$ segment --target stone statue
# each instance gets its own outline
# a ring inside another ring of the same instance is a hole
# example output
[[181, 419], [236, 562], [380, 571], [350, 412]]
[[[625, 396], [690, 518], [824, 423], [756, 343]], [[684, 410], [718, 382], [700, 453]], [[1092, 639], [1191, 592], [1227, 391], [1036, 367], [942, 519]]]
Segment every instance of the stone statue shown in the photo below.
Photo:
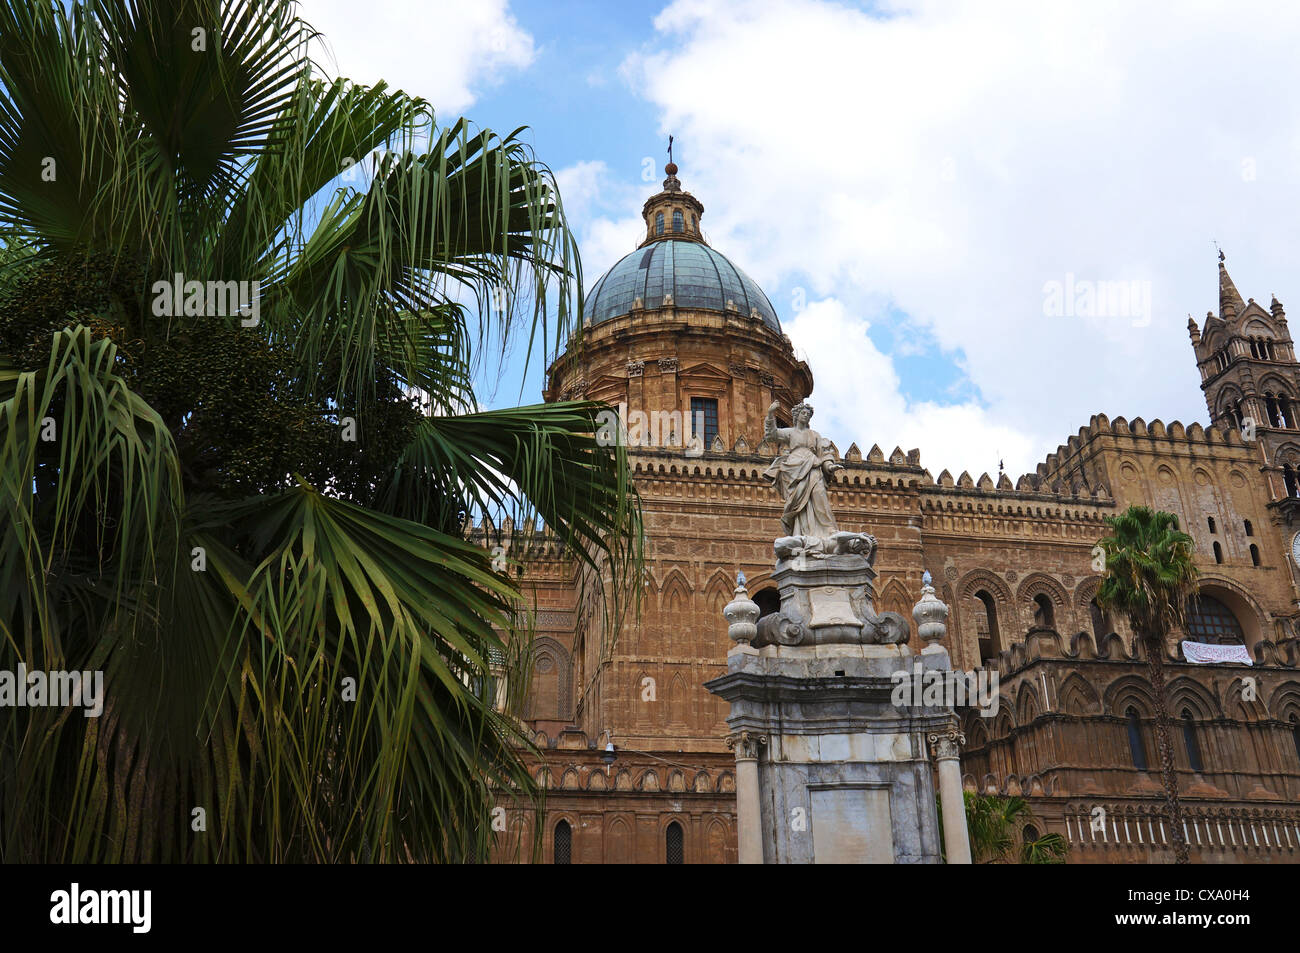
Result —
[[751, 619], [758, 609], [738, 587], [737, 598], [725, 611], [732, 637], [756, 647], [843, 644], [897, 645], [908, 641], [910, 628], [905, 618], [894, 612], [876, 613], [873, 604], [877, 540], [870, 533], [839, 531], [831, 506], [827, 484], [828, 477], [843, 466], [835, 460], [830, 442], [808, 426], [814, 409], [802, 401], [792, 409], [793, 427], [777, 428], [774, 415], [780, 404], [772, 402], [765, 419], [765, 438], [783, 448], [764, 474], [772, 480], [785, 503], [781, 520], [785, 535], [774, 540], [775, 570], [772, 576], [780, 596], [779, 609]]
[[780, 404], [773, 402], [768, 409], [765, 419], [765, 438], [787, 448], [784, 453], [779, 454], [765, 473], [774, 483], [785, 504], [782, 516], [782, 525], [786, 538], [799, 537], [808, 541], [803, 548], [812, 552], [828, 545], [838, 531], [827, 491], [826, 480], [831, 473], [844, 467], [835, 461], [830, 442], [808, 426], [814, 409], [804, 401], [792, 408], [794, 426], [787, 428], [777, 427], [774, 415]]

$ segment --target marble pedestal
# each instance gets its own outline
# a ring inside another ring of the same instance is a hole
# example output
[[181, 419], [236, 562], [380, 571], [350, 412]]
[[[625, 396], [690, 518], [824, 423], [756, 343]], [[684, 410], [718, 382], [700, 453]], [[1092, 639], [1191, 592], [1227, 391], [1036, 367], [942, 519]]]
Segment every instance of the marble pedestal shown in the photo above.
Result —
[[953, 733], [957, 722], [952, 708], [894, 705], [892, 672], [949, 668], [945, 651], [912, 653], [905, 644], [822, 644], [753, 646], [741, 642], [728, 653], [728, 673], [705, 684], [707, 689], [730, 703], [729, 742], [737, 752], [737, 788], [741, 863], [941, 863], [933, 763], [929, 757], [931, 736]]

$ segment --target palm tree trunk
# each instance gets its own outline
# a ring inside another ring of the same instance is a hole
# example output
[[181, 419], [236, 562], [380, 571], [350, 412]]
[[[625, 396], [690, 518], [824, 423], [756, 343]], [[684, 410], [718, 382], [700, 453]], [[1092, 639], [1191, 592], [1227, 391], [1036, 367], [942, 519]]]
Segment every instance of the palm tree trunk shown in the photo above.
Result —
[[1189, 864], [1188, 847], [1185, 836], [1181, 807], [1178, 794], [1172, 742], [1170, 736], [1170, 722], [1167, 706], [1163, 668], [1165, 646], [1163, 636], [1146, 636], [1145, 640], [1149, 677], [1153, 695], [1156, 718], [1156, 736], [1160, 759], [1161, 775], [1172, 832], [1175, 862], [1179, 864]]

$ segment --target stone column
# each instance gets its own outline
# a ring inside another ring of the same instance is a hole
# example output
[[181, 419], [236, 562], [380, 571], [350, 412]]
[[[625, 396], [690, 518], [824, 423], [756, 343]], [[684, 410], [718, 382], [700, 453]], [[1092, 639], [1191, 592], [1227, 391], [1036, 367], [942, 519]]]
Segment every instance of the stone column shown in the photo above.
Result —
[[972, 864], [963, 793], [959, 756], [959, 746], [965, 742], [964, 734], [954, 729], [928, 735], [932, 756], [938, 764], [939, 789], [947, 864]]
[[767, 737], [759, 733], [744, 730], [729, 735], [726, 740], [728, 747], [734, 750], [737, 764], [736, 773], [738, 860], [739, 864], [763, 864], [763, 856], [758, 764], [760, 748], [767, 744]]

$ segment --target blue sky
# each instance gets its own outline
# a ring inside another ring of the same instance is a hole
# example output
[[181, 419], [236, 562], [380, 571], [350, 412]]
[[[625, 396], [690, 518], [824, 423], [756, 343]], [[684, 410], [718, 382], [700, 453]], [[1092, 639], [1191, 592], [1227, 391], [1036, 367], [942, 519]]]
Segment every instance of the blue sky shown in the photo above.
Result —
[[[703, 227], [712, 244], [764, 286], [793, 342], [813, 366], [819, 428], [839, 445], [919, 447], [930, 470], [1028, 472], [1094, 414], [1206, 421], [1186, 320], [1216, 307], [1215, 239], [1243, 296], [1299, 301], [1300, 205], [1300, 11], [1276, 4], [1188, 2], [1177, 8], [1096, 0], [1052, 3], [903, 0], [872, 6], [814, 0], [680, 0], [672, 2], [305, 0], [302, 15], [326, 33], [338, 71], [361, 82], [383, 78], [428, 98], [443, 117], [461, 115], [503, 132], [524, 124], [539, 157], [555, 170], [580, 243], [588, 284], [637, 243], [641, 202], [659, 187], [667, 133], [674, 133], [682, 183], [705, 204]], [[541, 376], [514, 355], [490, 401], [495, 405], [538, 399]], [[1052, 306], [1052, 287], [1131, 289], [1129, 307]]]

